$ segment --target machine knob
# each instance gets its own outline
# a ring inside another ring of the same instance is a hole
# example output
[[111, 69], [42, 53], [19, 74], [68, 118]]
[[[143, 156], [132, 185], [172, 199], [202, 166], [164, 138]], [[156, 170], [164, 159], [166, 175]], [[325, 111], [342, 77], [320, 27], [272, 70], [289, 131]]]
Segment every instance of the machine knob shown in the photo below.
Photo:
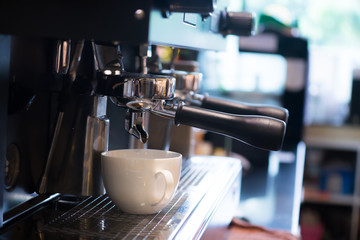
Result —
[[219, 33], [226, 35], [227, 35], [249, 36], [254, 34], [255, 18], [255, 17], [254, 13], [246, 12], [231, 12], [223, 11], [220, 15], [219, 29]]

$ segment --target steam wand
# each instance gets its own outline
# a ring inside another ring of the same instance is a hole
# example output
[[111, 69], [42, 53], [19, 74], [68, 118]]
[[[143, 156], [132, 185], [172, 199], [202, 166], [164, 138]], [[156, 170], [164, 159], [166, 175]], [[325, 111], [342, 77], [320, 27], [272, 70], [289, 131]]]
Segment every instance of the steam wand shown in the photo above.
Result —
[[75, 81], [80, 60], [81, 60], [81, 55], [83, 50], [84, 42], [85, 41], [81, 40], [76, 43], [74, 55], [70, 63], [71, 41], [67, 40], [61, 41], [59, 40], [57, 44], [56, 58], [55, 69], [55, 73], [61, 75], [63, 79], [64, 86], [62, 91], [60, 95], [60, 100], [59, 111], [55, 128], [53, 135], [51, 144], [46, 163], [39, 186], [37, 191], [41, 194], [45, 193], [47, 189], [48, 178], [50, 167], [52, 164], [55, 146], [56, 146], [59, 138], [60, 130], [63, 121], [64, 115], [64, 109], [67, 101], [66, 99], [70, 92], [72, 82]]

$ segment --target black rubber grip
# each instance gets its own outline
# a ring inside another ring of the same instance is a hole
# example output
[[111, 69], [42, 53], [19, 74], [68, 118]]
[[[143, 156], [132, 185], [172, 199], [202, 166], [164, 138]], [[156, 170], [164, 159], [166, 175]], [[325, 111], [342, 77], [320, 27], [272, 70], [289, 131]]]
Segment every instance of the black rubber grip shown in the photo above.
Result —
[[243, 115], [259, 115], [271, 117], [281, 120], [287, 123], [289, 115], [288, 110], [284, 108], [275, 106], [251, 104], [219, 98], [204, 96], [201, 107], [217, 111]]
[[274, 118], [264, 116], [244, 115], [237, 115], [220, 112], [184, 105], [179, 105], [175, 115], [175, 124], [177, 125], [182, 124], [207, 130], [231, 137], [255, 147], [267, 150], [272, 150], [276, 151], [281, 149], [286, 129], [286, 125], [285, 122]]

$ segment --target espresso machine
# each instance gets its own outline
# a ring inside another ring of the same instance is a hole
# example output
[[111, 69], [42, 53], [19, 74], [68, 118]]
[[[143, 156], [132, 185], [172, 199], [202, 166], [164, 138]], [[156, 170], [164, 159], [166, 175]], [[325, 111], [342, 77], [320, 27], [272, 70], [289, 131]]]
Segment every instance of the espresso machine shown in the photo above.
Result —
[[[134, 1], [125, 3], [113, 0], [84, 2], [5, 1], [0, 7], [0, 105], [0, 169], [3, 173], [0, 183], [3, 187], [0, 196], [0, 239], [21, 239], [148, 238], [152, 239], [199, 238], [211, 222], [217, 222], [216, 212], [228, 213], [218, 222], [228, 224], [233, 214], [231, 206], [237, 206], [240, 192], [241, 164], [234, 159], [198, 156], [185, 159], [177, 194], [166, 208], [154, 216], [146, 216], [126, 214], [117, 209], [106, 194], [102, 182], [100, 162], [100, 152], [114, 149], [144, 147], [149, 139], [158, 137], [148, 134], [149, 114], [160, 116], [175, 125], [185, 125], [204, 129], [226, 135], [255, 147], [270, 150], [280, 150], [286, 130], [287, 110], [268, 106], [232, 106], [237, 109], [250, 109], [250, 111], [234, 112], [223, 102], [216, 100], [205, 107], [206, 96], [190, 91], [182, 95], [176, 94], [176, 83], [180, 78], [178, 73], [162, 71], [149, 73], [147, 64], [152, 55], [152, 46], [167, 46], [201, 51], [212, 50], [220, 51], [226, 49], [226, 35], [248, 35], [253, 32], [253, 14], [229, 9], [230, 1], [201, 0], [197, 1]], [[220, 203], [225, 203], [226, 210], [219, 210]]]

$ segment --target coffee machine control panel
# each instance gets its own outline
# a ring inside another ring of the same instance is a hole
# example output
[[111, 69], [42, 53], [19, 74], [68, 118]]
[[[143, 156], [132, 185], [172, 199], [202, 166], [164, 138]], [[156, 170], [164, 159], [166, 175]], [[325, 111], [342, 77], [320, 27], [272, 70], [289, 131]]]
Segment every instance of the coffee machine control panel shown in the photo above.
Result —
[[198, 13], [202, 14], [207, 15], [213, 12], [217, 5], [217, 1], [215, 0], [200, 0], [196, 1], [190, 0], [169, 0], [167, 1], [158, 1], [157, 4], [163, 10], [170, 12], [175, 12], [194, 13]]
[[226, 0], [188, 0], [184, 1], [176, 0], [162, 1], [158, 0], [150, 1], [146, 0], [126, 1], [111, 0], [107, 1], [92, 1], [86, 4], [82, 1], [77, 1], [70, 4], [66, 1], [49, 2], [40, 0], [31, 1], [22, 1], [20, 9], [17, 2], [8, 0], [1, 4], [0, 13], [0, 34], [20, 35], [61, 39], [78, 39], [93, 40], [101, 42], [127, 42], [133, 44], [151, 44], [180, 47], [185, 48], [202, 49], [225, 50], [225, 35], [229, 34], [242, 35], [251, 33], [253, 18], [251, 14], [241, 13], [240, 7], [236, 8], [228, 8], [230, 1]]

